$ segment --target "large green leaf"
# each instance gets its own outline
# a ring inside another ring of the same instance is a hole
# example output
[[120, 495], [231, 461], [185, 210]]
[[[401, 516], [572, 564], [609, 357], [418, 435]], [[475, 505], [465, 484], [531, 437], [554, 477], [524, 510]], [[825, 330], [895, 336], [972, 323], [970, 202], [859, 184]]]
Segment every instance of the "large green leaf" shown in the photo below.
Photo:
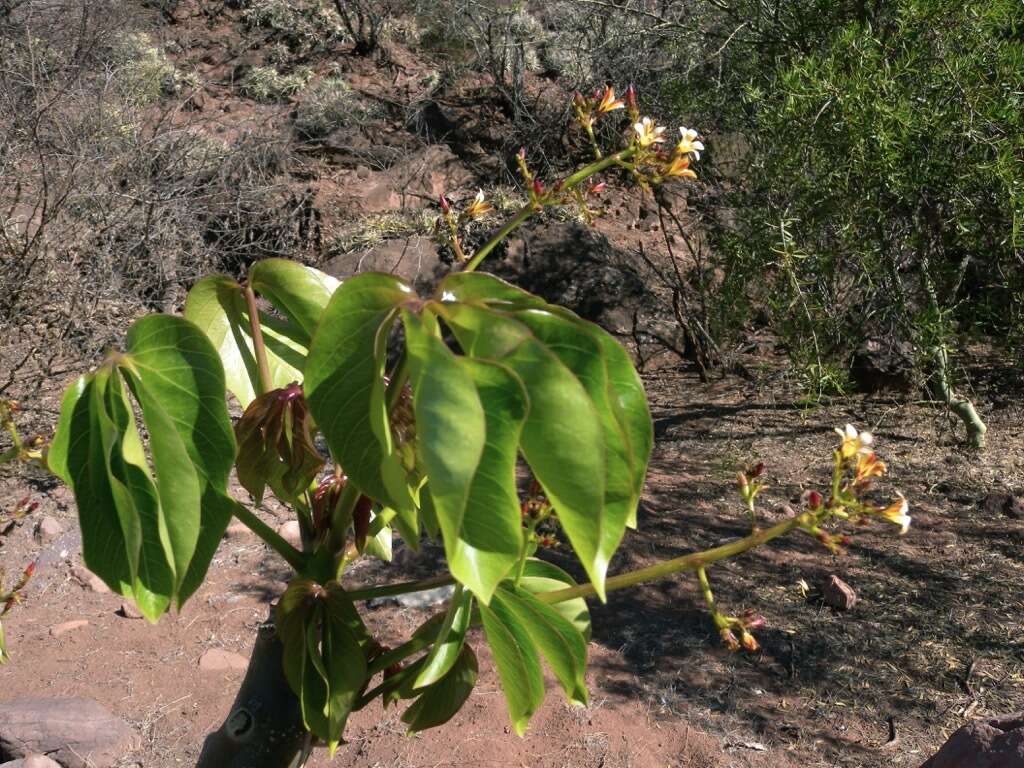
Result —
[[349, 598], [337, 583], [328, 584], [326, 606], [322, 630], [322, 651], [328, 691], [326, 703], [327, 729], [326, 734], [319, 734], [328, 744], [329, 751], [332, 756], [341, 740], [347, 720], [366, 682], [367, 675], [366, 648], [368, 637], [364, 626]]
[[[159, 495], [175, 557], [177, 590], [176, 601], [180, 607], [204, 580], [208, 566], [230, 520], [235, 504], [227, 493], [228, 479], [235, 457], [236, 445], [225, 401], [225, 377], [219, 358], [207, 337], [186, 319], [164, 315], [151, 315], [136, 322], [128, 331], [127, 346], [130, 357], [126, 369], [149, 433]], [[199, 496], [199, 508], [187, 512], [175, 494], [185, 494], [185, 485], [179, 489], [175, 482], [190, 483], [191, 473], [197, 477]], [[194, 542], [186, 570], [180, 569], [177, 543]]]
[[113, 590], [125, 596], [134, 597], [132, 566], [124, 532], [111, 489], [97, 404], [103, 394], [93, 375], [79, 377], [65, 392], [56, 434], [48, 452], [48, 465], [73, 491], [78, 509], [84, 559], [89, 568]]
[[478, 675], [478, 664], [474, 651], [468, 646], [463, 646], [459, 654], [445, 676], [430, 686], [402, 715], [402, 721], [408, 724], [410, 733], [414, 733], [442, 725], [447, 722], [460, 710], [472, 691]]
[[364, 273], [344, 282], [334, 293], [311, 344], [305, 372], [305, 393], [310, 409], [332, 452], [352, 482], [366, 495], [396, 511], [400, 517], [411, 513], [415, 506], [406, 483], [406, 474], [395, 452], [387, 412], [384, 380], [387, 339], [400, 305], [416, 298], [411, 288], [395, 276], [376, 273]]
[[[577, 586], [575, 580], [564, 571], [551, 563], [533, 558], [525, 561], [523, 574], [519, 581], [519, 587], [535, 595], [558, 591]], [[588, 607], [585, 598], [576, 598], [555, 603], [551, 606], [572, 624], [585, 640], [589, 641], [591, 634], [591, 622]]]
[[524, 735], [530, 719], [542, 703], [544, 696], [544, 679], [537, 650], [530, 636], [528, 630], [497, 592], [493, 597], [490, 605], [480, 605], [480, 613], [487, 640], [491, 648], [514, 728], [518, 735]]
[[515, 466], [519, 439], [526, 408], [520, 383], [509, 370], [494, 364], [457, 358], [415, 315], [404, 313], [418, 435], [417, 449], [430, 479], [428, 490], [443, 536], [449, 568], [454, 577], [485, 602], [517, 561], [523, 544], [518, 497], [515, 491]]
[[[199, 281], [190, 290], [186, 301], [185, 316], [206, 334], [220, 358], [225, 372], [227, 388], [245, 409], [259, 392], [258, 366], [255, 358], [247, 306], [242, 287], [236, 281], [224, 276], [210, 276]], [[272, 388], [282, 388], [293, 382], [302, 382], [308, 335], [300, 326], [260, 313], [260, 318], [270, 371]]]
[[[529, 406], [520, 441], [522, 452], [557, 513], [560, 522], [601, 597], [610, 555], [606, 542], [615, 537], [605, 531], [612, 526], [605, 508], [606, 456], [602, 418], [581, 379], [522, 322], [492, 308], [463, 304], [443, 304], [443, 316], [454, 331], [464, 351], [472, 358], [498, 363], [512, 370], [524, 386]], [[539, 309], [525, 310], [541, 314], [543, 321], [553, 323], [566, 322]]]
[[472, 594], [460, 587], [456, 587], [441, 629], [414, 682], [413, 687], [419, 689], [436, 683], [449, 672], [462, 652], [466, 633], [471, 622], [472, 606]]
[[587, 653], [586, 640], [572, 624], [552, 607], [541, 602], [527, 591], [508, 584], [501, 587], [493, 599], [501, 601], [523, 626], [552, 669], [571, 703], [586, 706], [588, 696], [585, 681]]
[[340, 284], [338, 280], [318, 270], [287, 259], [273, 258], [260, 261], [253, 265], [249, 272], [250, 286], [265, 297], [282, 313], [304, 332], [304, 342], [307, 346], [333, 293]]
[[[103, 442], [111, 491], [126, 540], [127, 552], [133, 575], [133, 597], [140, 610], [149, 621], [154, 622], [167, 610], [177, 585], [176, 572], [185, 573], [195, 542], [172, 541], [170, 527], [153, 481], [131, 407], [124, 389], [119, 371], [106, 369], [96, 373], [97, 393], [103, 388], [103, 395], [96, 404]], [[186, 558], [181, 550], [182, 545], [189, 547]], [[175, 563], [175, 554], [183, 558], [183, 563]], [[198, 510], [198, 492], [194, 502]]]

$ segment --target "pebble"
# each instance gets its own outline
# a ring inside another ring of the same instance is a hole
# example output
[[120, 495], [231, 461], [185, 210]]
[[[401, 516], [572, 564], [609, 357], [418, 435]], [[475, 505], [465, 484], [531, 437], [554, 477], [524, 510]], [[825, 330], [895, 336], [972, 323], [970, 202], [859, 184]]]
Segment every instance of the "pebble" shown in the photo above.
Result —
[[221, 649], [209, 649], [202, 654], [198, 662], [201, 670], [209, 672], [215, 672], [241, 670], [246, 670], [250, 662], [247, 658], [239, 654]]
[[35, 537], [38, 542], [43, 545], [49, 544], [62, 534], [64, 530], [63, 526], [57, 520], [51, 516], [44, 516], [37, 524], [35, 528]]
[[277, 533], [287, 542], [297, 549], [301, 549], [302, 544], [301, 537], [301, 528], [298, 520], [291, 520], [284, 523], [278, 528]]
[[101, 579], [90, 571], [84, 565], [76, 564], [71, 567], [71, 576], [85, 588], [99, 594], [109, 594], [111, 590]]
[[228, 540], [234, 540], [247, 538], [253, 535], [252, 530], [240, 521], [233, 521], [227, 528], [223, 537]]
[[61, 623], [50, 628], [50, 635], [54, 637], [59, 637], [65, 634], [88, 626], [90, 622], [84, 619], [74, 620]]
[[135, 604], [129, 601], [123, 601], [115, 613], [122, 618], [131, 619], [144, 619], [143, 615], [135, 605]]

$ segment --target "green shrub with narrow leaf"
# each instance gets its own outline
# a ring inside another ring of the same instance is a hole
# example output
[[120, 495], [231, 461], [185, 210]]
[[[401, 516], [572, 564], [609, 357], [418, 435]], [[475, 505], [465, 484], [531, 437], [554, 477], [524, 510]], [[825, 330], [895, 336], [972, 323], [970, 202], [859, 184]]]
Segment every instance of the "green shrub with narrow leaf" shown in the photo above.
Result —
[[[394, 275], [366, 273], [342, 282], [291, 261], [272, 259], [255, 264], [245, 285], [223, 276], [208, 277], [191, 288], [184, 317], [146, 316], [129, 329], [125, 350], [73, 384], [65, 395], [57, 434], [49, 452], [50, 467], [73, 489], [79, 507], [86, 564], [114, 590], [135, 601], [150, 622], [185, 602], [201, 583], [232, 514], [253, 526], [297, 571], [276, 609], [277, 634], [284, 649], [284, 677], [299, 700], [304, 726], [333, 749], [341, 741], [347, 716], [376, 698], [410, 701], [403, 718], [413, 732], [442, 724], [457, 712], [474, 687], [478, 666], [466, 632], [478, 623], [492, 651], [515, 729], [521, 734], [544, 697], [542, 664], [547, 663], [571, 703], [584, 703], [589, 618], [582, 597], [557, 602], [558, 592], [576, 586], [565, 572], [534, 557], [537, 536], [523, 518], [516, 462], [524, 459], [598, 594], [603, 596], [608, 563], [634, 518], [652, 445], [652, 429], [642, 385], [625, 350], [602, 329], [492, 276], [468, 272], [451, 274], [427, 297]], [[456, 585], [448, 608], [422, 626], [403, 648], [385, 652], [373, 638], [357, 610], [358, 595], [347, 586], [346, 568], [362, 554], [389, 555], [393, 529], [413, 548], [426, 536], [442, 541], [450, 575], [430, 582]], [[228, 491], [231, 468], [257, 502], [268, 490], [295, 509], [306, 545], [301, 553], [283, 542]], [[233, 427], [226, 403], [230, 394], [247, 410]], [[319, 431], [330, 450], [322, 457], [313, 438]]]

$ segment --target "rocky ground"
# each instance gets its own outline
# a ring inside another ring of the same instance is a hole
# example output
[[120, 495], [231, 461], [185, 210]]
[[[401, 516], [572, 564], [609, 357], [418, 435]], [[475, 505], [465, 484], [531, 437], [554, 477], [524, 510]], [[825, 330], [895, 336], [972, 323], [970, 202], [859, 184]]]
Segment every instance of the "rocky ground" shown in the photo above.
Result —
[[[371, 708], [354, 716], [334, 765], [371, 768], [530, 766], [588, 768], [917, 767], [966, 720], [1024, 710], [1024, 514], [1024, 422], [1015, 370], [1009, 362], [974, 349], [968, 369], [991, 432], [988, 449], [978, 454], [960, 446], [958, 429], [936, 406], [905, 397], [864, 396], [807, 404], [799, 381], [766, 340], [753, 336], [737, 353], [739, 374], [701, 371], [654, 339], [686, 351], [665, 291], [643, 256], [668, 269], [668, 246], [693, 259], [684, 238], [612, 178], [605, 215], [592, 231], [564, 210], [524, 227], [488, 267], [616, 332], [642, 362], [658, 437], [636, 533], [629, 535], [611, 569], [620, 571], [720, 543], [744, 533], [745, 517], [732, 483], [737, 469], [764, 460], [769, 487], [762, 497], [763, 521], [778, 520], [808, 487], [827, 482], [835, 427], [851, 422], [876, 433], [880, 452], [892, 470], [885, 487], [907, 494], [915, 522], [907, 536], [876, 527], [855, 530], [848, 554], [836, 558], [810, 538], [793, 536], [712, 570], [717, 598], [728, 611], [750, 608], [767, 617], [758, 654], [733, 655], [721, 646], [692, 578], [679, 577], [612, 596], [607, 606], [593, 605], [589, 708], [572, 710], [553, 690], [525, 738], [512, 734], [494, 669], [482, 642], [480, 683], [467, 706], [448, 727], [408, 739], [396, 712]], [[181, 613], [150, 627], [84, 571], [70, 493], [42, 475], [11, 471], [0, 475], [0, 562], [12, 574], [33, 560], [39, 565], [25, 598], [3, 621], [13, 662], [0, 668], [0, 747], [6, 713], [29, 697], [97, 701], [129, 730], [107, 723], [113, 751], [105, 763], [159, 768], [191, 764], [228, 710], [259, 626], [289, 574], [256, 538], [234, 526], [221, 545], [206, 583]], [[433, 97], [430, 60], [395, 44], [384, 63], [343, 54], [312, 62], [320, 77], [333, 65], [366, 104], [369, 119], [297, 146], [280, 186], [307, 212], [292, 256], [341, 276], [372, 269], [398, 272], [426, 286], [451, 266], [429, 235], [437, 197], [443, 191], [456, 202], [470, 199], [479, 185], [507, 212], [520, 202], [502, 169], [516, 147], [506, 146], [502, 118], [472, 79], [443, 100]], [[265, 63], [267, 51], [230, 13], [214, 18], [197, 2], [181, 2], [173, 24], [159, 32], [179, 69], [197, 72], [205, 84], [173, 118], [226, 141], [255, 131], [291, 129], [295, 104], [269, 104], [242, 96], [237, 86], [248, 70]], [[90, 360], [48, 361], [51, 377], [41, 381], [31, 363], [15, 372], [3, 395], [22, 398], [27, 431], [50, 432], [62, 387]], [[366, 609], [373, 630], [397, 642], [423, 621], [431, 606], [383, 603]], [[394, 567], [356, 569], [352, 580], [402, 580], [416, 562], [401, 556]], [[829, 607], [820, 594], [835, 576], [850, 586], [858, 599], [844, 611]], [[32, 346], [31, 330], [5, 337], [2, 359], [19, 360]], [[8, 525], [6, 516], [26, 494], [40, 504], [31, 515]], [[275, 527], [287, 523], [283, 510], [271, 504], [258, 512]], [[684, 217], [692, 186], [673, 190], [674, 209]], [[579, 576], [572, 562], [556, 549], [548, 555]], [[482, 239], [491, 223], [470, 234]]]

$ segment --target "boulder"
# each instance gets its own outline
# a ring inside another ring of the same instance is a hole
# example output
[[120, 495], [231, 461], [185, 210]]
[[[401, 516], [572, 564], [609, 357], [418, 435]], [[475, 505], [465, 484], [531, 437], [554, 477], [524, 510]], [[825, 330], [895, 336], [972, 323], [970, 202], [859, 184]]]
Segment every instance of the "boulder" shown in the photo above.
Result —
[[438, 279], [447, 271], [440, 258], [436, 244], [429, 237], [415, 236], [407, 239], [389, 240], [369, 250], [338, 255], [330, 260], [323, 268], [326, 273], [339, 279], [343, 279], [362, 272], [372, 271], [392, 273], [414, 284], [423, 293], [428, 293]]
[[938, 752], [924, 763], [920, 768], [1024, 768], [1024, 712], [1011, 715], [981, 719], [965, 725], [952, 734]]
[[79, 698], [55, 699], [27, 698], [0, 703], [0, 761], [8, 761], [43, 754], [67, 768], [107, 768], [116, 764], [129, 752], [139, 748], [140, 740], [130, 727], [96, 701]]
[[591, 228], [576, 222], [542, 222], [527, 225], [510, 237], [506, 256], [487, 261], [486, 269], [551, 302], [567, 308], [617, 335], [631, 334], [639, 314], [652, 312], [657, 303], [639, 273], [618, 254], [605, 237]]
[[60, 764], [49, 758], [44, 755], [33, 754], [20, 759], [0, 764], [0, 768], [61, 768]]
[[860, 344], [852, 359], [850, 373], [859, 390], [866, 393], [894, 392], [899, 393], [910, 393], [916, 388], [915, 373], [915, 358], [913, 346], [906, 342], [895, 339], [869, 338]]

